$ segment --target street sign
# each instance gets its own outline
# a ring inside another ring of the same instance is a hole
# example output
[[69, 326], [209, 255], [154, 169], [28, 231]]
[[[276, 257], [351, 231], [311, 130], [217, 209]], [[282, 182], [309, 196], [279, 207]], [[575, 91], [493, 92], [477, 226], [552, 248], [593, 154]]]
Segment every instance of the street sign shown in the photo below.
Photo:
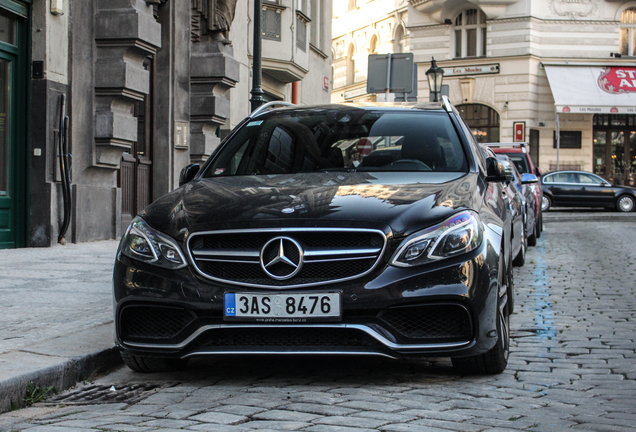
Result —
[[362, 155], [366, 155], [370, 154], [373, 149], [373, 145], [371, 141], [363, 138], [359, 140], [356, 146], [357, 151]]
[[413, 53], [395, 53], [393, 54], [375, 54], [369, 55], [367, 82], [367, 93], [385, 93], [387, 90], [392, 93], [411, 93], [413, 90]]

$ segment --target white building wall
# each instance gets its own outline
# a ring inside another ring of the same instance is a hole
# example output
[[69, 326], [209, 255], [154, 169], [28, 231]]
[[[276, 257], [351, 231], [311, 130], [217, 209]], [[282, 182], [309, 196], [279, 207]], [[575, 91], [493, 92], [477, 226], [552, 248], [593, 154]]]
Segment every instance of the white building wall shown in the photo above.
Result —
[[[279, 0], [277, 4], [281, 6], [281, 41], [262, 39], [262, 55], [264, 66], [262, 81], [262, 89], [275, 98], [290, 102], [292, 97], [292, 81], [299, 81], [299, 103], [303, 105], [314, 104], [321, 104], [329, 102], [330, 96], [328, 91], [323, 90], [323, 75], [331, 81], [331, 48], [329, 44], [331, 32], [333, 0], [309, 0], [318, 3], [323, 19], [316, 19], [310, 16], [312, 20], [307, 27], [307, 44], [304, 52], [296, 44], [296, 12], [299, 5], [298, 0]], [[223, 129], [230, 130], [250, 113], [250, 104], [252, 80], [253, 26], [254, 0], [237, 2], [236, 17], [231, 28], [230, 36], [234, 49], [234, 56], [240, 64], [240, 79], [235, 88], [231, 89], [231, 117]], [[320, 24], [324, 38], [323, 47], [312, 48], [310, 44], [311, 38], [311, 26]], [[268, 70], [268, 67], [277, 71]]]
[[[428, 101], [429, 91], [425, 73], [433, 56], [443, 68], [487, 64], [499, 64], [499, 73], [490, 75], [467, 75], [447, 77], [443, 80], [450, 88], [450, 99], [454, 104], [471, 103], [488, 105], [500, 114], [500, 141], [512, 141], [513, 122], [526, 121], [526, 134], [531, 129], [539, 129], [540, 143], [540, 167], [545, 171], [556, 162], [557, 156], [552, 144], [556, 124], [554, 101], [542, 62], [582, 62], [604, 66], [626, 62], [611, 57], [610, 53], [619, 52], [619, 14], [627, 7], [636, 7], [636, 2], [614, 2], [604, 1], [574, 2], [565, 0], [539, 1], [524, 0], [503, 2], [495, 0], [455, 1], [433, 1], [409, 0], [407, 22], [410, 35], [410, 48], [419, 67], [419, 101]], [[451, 24], [458, 12], [468, 7], [479, 7], [487, 14], [487, 41], [486, 56], [478, 58], [454, 58], [453, 34]], [[582, 149], [560, 149], [560, 164], [580, 165], [582, 169], [592, 171], [593, 135], [593, 114], [560, 114], [560, 129], [582, 131]]]
[[[366, 84], [368, 69], [368, 56], [373, 53], [378, 54], [392, 53], [396, 51], [396, 44], [400, 34], [397, 30], [400, 26], [404, 30], [400, 49], [407, 53], [410, 49], [409, 33], [406, 28], [408, 4], [407, 0], [358, 0], [356, 8], [348, 10], [349, 1], [339, 0], [334, 2], [333, 17], [332, 42], [334, 78], [331, 102], [354, 101], [374, 101], [377, 96], [366, 94]], [[354, 79], [353, 83], [347, 83], [347, 68], [350, 63], [348, 58], [350, 45], [354, 46], [353, 62], [355, 66]]]

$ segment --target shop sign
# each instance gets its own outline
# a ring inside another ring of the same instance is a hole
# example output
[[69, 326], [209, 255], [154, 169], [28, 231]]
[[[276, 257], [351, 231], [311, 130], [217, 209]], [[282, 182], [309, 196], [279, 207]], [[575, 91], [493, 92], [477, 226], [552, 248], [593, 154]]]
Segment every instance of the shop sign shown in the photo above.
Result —
[[582, 113], [605, 114], [636, 114], [636, 107], [626, 106], [611, 107], [609, 106], [575, 106], [577, 107], [563, 106], [564, 107], [557, 106], [558, 112], [567, 113]]
[[329, 79], [326, 75], [323, 75], [323, 90], [328, 91], [329, 91], [330, 80]]
[[525, 122], [514, 122], [513, 124], [514, 138], [514, 142], [525, 142]]
[[344, 99], [349, 99], [367, 94], [367, 89], [364, 87], [360, 87], [362, 88], [359, 88], [347, 91], [344, 92]]
[[444, 77], [466, 75], [492, 74], [496, 74], [500, 72], [500, 64], [487, 64], [485, 65], [463, 66], [451, 67], [443, 68], [444, 72]]
[[607, 67], [602, 70], [598, 80], [599, 87], [604, 91], [611, 94], [618, 94], [632, 92], [636, 92], [636, 68], [632, 67]]

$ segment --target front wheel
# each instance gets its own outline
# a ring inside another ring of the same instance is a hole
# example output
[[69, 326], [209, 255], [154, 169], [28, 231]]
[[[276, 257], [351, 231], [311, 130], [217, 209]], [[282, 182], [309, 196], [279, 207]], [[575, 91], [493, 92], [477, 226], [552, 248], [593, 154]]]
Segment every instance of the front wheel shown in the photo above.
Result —
[[547, 211], [551, 208], [552, 204], [551, 198], [543, 194], [541, 205], [541, 210], [543, 211]]
[[628, 195], [624, 195], [620, 197], [619, 197], [617, 201], [617, 207], [618, 211], [623, 212], [629, 212], [633, 211], [635, 206], [636, 202], [634, 198]]
[[537, 238], [540, 237], [540, 230], [541, 232], [540, 224], [540, 220], [537, 218], [534, 225], [532, 234], [528, 237], [528, 245], [531, 246], [536, 246], [537, 242]]
[[525, 233], [524, 231], [523, 238], [521, 248], [518, 253], [516, 257], [513, 260], [513, 265], [519, 267], [523, 266], [525, 263], [525, 256], [527, 248], [528, 242], [526, 235], [525, 237]]
[[[497, 306], [497, 329], [498, 339], [494, 347], [489, 351], [484, 354], [462, 358], [451, 358], [454, 369], [463, 374], [498, 374], [502, 372], [506, 369], [508, 361], [510, 348], [510, 317], [508, 301], [508, 287], [500, 279], [499, 292], [499, 298]], [[500, 264], [500, 278], [503, 279], [503, 262], [501, 259]]]

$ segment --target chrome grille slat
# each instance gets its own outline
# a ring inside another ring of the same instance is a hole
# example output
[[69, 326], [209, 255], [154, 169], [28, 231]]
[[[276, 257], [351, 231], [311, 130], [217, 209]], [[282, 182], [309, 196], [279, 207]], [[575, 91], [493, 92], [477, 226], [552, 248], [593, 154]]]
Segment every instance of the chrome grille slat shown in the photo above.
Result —
[[[220, 282], [244, 286], [281, 289], [319, 285], [354, 279], [366, 275], [376, 267], [384, 252], [387, 242], [385, 234], [381, 230], [367, 229], [325, 228], [288, 228], [290, 229], [236, 230], [225, 230], [195, 233], [188, 238], [187, 250], [197, 272], [203, 277]], [[260, 264], [260, 249], [255, 253], [255, 247], [262, 247], [270, 240], [280, 236], [285, 236], [296, 239], [303, 247], [304, 266], [297, 275], [286, 280], [274, 280], [253, 264]]]

